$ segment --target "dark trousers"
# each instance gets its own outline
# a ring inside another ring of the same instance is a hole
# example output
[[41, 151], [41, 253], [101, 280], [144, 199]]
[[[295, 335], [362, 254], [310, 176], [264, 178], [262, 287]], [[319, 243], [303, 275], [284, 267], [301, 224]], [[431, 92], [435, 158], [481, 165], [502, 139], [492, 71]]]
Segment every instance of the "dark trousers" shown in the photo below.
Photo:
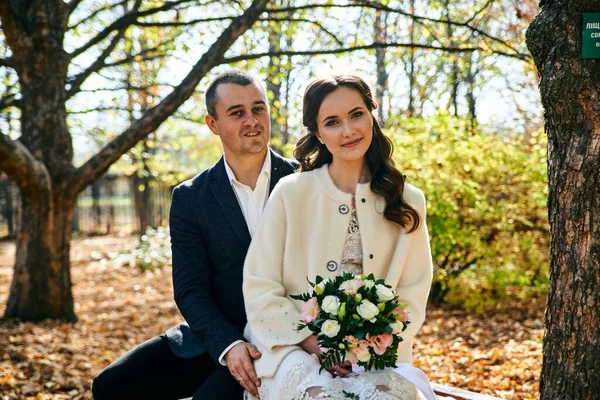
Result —
[[149, 340], [126, 353], [101, 372], [93, 381], [92, 390], [95, 400], [143, 399], [174, 400], [193, 396], [193, 400], [224, 399], [242, 399], [243, 389], [233, 378], [227, 368], [216, 364], [207, 353], [191, 358], [180, 358], [171, 351], [165, 334]]

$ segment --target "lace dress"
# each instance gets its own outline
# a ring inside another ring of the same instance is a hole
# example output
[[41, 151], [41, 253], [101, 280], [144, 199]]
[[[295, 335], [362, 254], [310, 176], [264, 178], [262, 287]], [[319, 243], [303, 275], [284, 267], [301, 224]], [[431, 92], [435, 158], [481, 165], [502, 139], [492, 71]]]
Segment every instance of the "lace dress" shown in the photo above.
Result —
[[[363, 400], [420, 400], [431, 399], [430, 395], [425, 397], [412, 382], [399, 373], [403, 371], [405, 375], [423, 374], [418, 377], [427, 381], [423, 373], [415, 368], [406, 364], [397, 370], [391, 369], [387, 370], [366, 372], [361, 368], [355, 368], [351, 374], [345, 377], [334, 377], [324, 369], [319, 375], [320, 364], [316, 355], [312, 355], [300, 350], [292, 352], [283, 360], [274, 377], [270, 378], [263, 378], [259, 390], [260, 400], [356, 399]], [[344, 246], [339, 273], [349, 272], [355, 274], [362, 274], [362, 245], [357, 217], [353, 198], [351, 217]], [[250, 400], [255, 400], [255, 397], [246, 392], [245, 399]]]

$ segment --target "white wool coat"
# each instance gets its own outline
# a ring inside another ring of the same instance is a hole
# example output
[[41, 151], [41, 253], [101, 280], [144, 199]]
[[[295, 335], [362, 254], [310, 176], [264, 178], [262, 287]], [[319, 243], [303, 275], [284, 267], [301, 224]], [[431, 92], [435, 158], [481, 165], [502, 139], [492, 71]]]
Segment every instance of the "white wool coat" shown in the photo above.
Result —
[[[258, 377], [272, 377], [285, 356], [298, 347], [300, 342], [312, 333], [306, 328], [299, 332], [295, 329], [301, 319], [302, 302], [291, 299], [289, 295], [302, 293], [311, 290], [306, 278], [313, 282], [317, 275], [334, 278], [339, 272], [343, 248], [350, 220], [352, 195], [341, 191], [334, 185], [326, 165], [313, 171], [294, 174], [281, 179], [271, 195], [264, 211], [261, 222], [252, 240], [244, 266], [243, 291], [248, 322], [243, 335], [262, 352], [262, 357], [254, 362]], [[399, 344], [398, 363], [412, 363], [412, 340], [424, 321], [426, 303], [432, 279], [432, 264], [429, 240], [425, 219], [426, 211], [424, 194], [410, 183], [404, 185], [404, 199], [418, 211], [421, 218], [419, 228], [412, 233], [383, 218], [384, 199], [371, 191], [369, 184], [358, 184], [355, 194], [355, 203], [363, 250], [363, 269], [365, 274], [373, 273], [376, 279], [384, 278], [386, 283], [396, 288], [400, 300], [409, 304], [407, 310], [411, 322], [402, 335], [404, 341]]]

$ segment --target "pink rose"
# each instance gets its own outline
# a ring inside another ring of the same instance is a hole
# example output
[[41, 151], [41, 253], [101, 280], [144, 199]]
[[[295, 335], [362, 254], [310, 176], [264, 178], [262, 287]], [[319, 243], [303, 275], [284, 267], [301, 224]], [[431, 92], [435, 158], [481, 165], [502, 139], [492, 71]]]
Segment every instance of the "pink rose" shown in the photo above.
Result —
[[314, 297], [304, 303], [301, 312], [301, 317], [305, 323], [310, 323], [315, 321], [319, 316], [321, 311], [316, 298]]
[[377, 355], [383, 355], [387, 349], [387, 348], [391, 346], [393, 342], [393, 336], [389, 333], [385, 332], [385, 333], [375, 336], [370, 337], [369, 341], [374, 350]]
[[408, 313], [406, 313], [405, 309], [406, 308], [400, 305], [393, 310], [392, 309], [392, 314], [400, 317], [397, 317], [398, 320], [403, 322], [407, 322], [409, 319]]
[[344, 282], [340, 285], [340, 289], [343, 290], [345, 294], [355, 295], [362, 286], [364, 286], [364, 282], [362, 280], [358, 279], [353, 279]]
[[369, 341], [363, 340], [358, 340], [355, 345], [348, 350], [347, 355], [347, 359], [354, 365], [358, 365], [358, 362], [367, 362], [370, 360], [371, 356], [369, 351], [370, 345]]
[[409, 319], [408, 313], [407, 313], [403, 311], [401, 314], [401, 315], [399, 319], [402, 322], [407, 322]]

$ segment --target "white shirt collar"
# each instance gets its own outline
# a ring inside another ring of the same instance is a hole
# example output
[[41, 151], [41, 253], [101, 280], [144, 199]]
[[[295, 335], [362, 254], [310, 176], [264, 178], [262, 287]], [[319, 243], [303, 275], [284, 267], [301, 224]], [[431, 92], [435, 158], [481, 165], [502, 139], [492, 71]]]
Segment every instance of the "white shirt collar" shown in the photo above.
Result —
[[[267, 149], [267, 154], [260, 173], [258, 177], [260, 177], [265, 172], [267, 176], [270, 180], [271, 164], [271, 153], [269, 149]], [[241, 184], [236, 178], [226, 159], [225, 154], [223, 154], [224, 162], [227, 175], [231, 184], [238, 182], [237, 183]]]

